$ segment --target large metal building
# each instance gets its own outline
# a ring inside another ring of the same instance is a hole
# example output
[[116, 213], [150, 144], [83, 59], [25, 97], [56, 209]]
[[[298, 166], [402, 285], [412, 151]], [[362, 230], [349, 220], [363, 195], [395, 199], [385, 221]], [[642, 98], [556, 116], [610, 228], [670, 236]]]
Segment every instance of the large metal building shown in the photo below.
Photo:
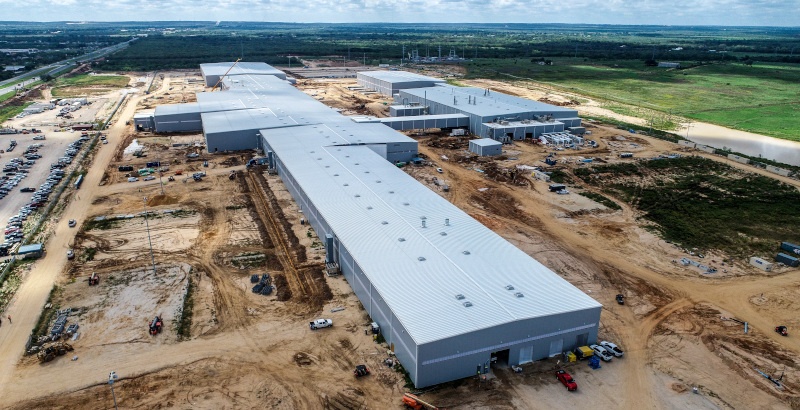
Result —
[[351, 143], [342, 133], [323, 125], [264, 130], [260, 131], [279, 175], [320, 238], [332, 237], [328, 256], [338, 265], [372, 319], [380, 325], [384, 337], [410, 375], [416, 387], [423, 387], [473, 375], [496, 355], [502, 363], [515, 365], [552, 356], [596, 340], [601, 305], [538, 262], [417, 181], [369, 148]]
[[[336, 263], [351, 287], [418, 388], [474, 375], [488, 365], [494, 355], [500, 363], [515, 365], [548, 357], [596, 341], [601, 305], [575, 287], [395, 166], [395, 162], [407, 162], [417, 155], [417, 142], [376, 121], [356, 121], [341, 115], [275, 76], [243, 74], [223, 79], [223, 92], [197, 94], [200, 116], [209, 151], [261, 148], [318, 235], [326, 242], [327, 262]], [[207, 104], [229, 105], [230, 110], [204, 111]], [[193, 116], [196, 109], [186, 108]]]
[[367, 89], [372, 90], [387, 96], [393, 96], [403, 89], [411, 89], [416, 88], [431, 87], [437, 84], [442, 84], [446, 83], [444, 80], [403, 71], [368, 71], [357, 73], [357, 80], [358, 84]]
[[200, 65], [201, 72], [204, 78], [207, 87], [212, 87], [218, 84], [219, 80], [222, 76], [233, 77], [241, 75], [270, 75], [275, 76], [284, 80], [287, 78], [285, 73], [263, 62], [239, 62], [234, 64], [233, 62], [223, 62], [221, 63], [208, 63]]

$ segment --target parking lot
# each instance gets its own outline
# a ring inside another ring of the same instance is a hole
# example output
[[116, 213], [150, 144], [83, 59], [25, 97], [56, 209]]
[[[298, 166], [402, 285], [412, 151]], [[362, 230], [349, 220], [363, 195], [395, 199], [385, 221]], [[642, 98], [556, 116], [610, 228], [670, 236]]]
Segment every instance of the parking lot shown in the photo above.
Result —
[[[0, 154], [0, 162], [4, 169], [15, 159], [19, 162], [31, 164], [28, 169], [16, 168], [23, 171], [2, 173], [10, 178], [1, 182], [0, 185], [10, 188], [7, 194], [0, 201], [0, 222], [4, 228], [11, 217], [19, 213], [21, 208], [29, 204], [41, 185], [47, 181], [51, 171], [51, 164], [58, 162], [59, 158], [63, 157], [70, 144], [78, 140], [81, 136], [81, 132], [48, 132], [44, 130], [41, 134], [15, 134], [3, 135], [0, 139], [0, 147], [4, 152]], [[42, 144], [34, 154], [42, 157], [31, 161], [26, 159], [24, 153], [27, 147], [35, 144]], [[12, 152], [6, 152], [12, 140], [16, 141], [17, 145]], [[45, 140], [34, 140], [34, 137], [45, 135]], [[66, 166], [64, 174], [69, 176], [70, 165]], [[21, 192], [26, 188], [33, 188], [32, 192]], [[19, 179], [14, 187], [13, 183], [14, 179]], [[56, 185], [50, 189], [55, 192]], [[35, 220], [28, 217], [29, 221]], [[42, 203], [46, 207], [46, 201]], [[74, 162], [71, 166], [76, 166]]]

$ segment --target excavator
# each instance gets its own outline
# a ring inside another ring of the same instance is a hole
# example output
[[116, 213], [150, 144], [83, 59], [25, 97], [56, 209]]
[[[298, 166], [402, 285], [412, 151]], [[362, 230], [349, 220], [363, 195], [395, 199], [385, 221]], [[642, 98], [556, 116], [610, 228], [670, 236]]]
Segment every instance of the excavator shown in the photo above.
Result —
[[216, 84], [212, 87], [211, 92], [215, 91], [216, 88], [220, 85], [223, 80], [230, 72], [241, 60], [241, 58], [238, 58], [230, 68], [226, 71], [224, 75], [220, 76], [220, 77]]
[[416, 410], [428, 409], [431, 410], [446, 410], [446, 409], [435, 406], [422, 400], [417, 396], [410, 393], [404, 393], [402, 400], [404, 407]]

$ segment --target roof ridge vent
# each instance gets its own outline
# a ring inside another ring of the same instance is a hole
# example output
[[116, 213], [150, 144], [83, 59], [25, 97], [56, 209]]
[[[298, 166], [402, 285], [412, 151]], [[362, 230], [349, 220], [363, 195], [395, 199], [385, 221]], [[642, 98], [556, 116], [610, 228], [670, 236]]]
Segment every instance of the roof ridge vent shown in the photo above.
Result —
[[466, 301], [462, 303], [464, 307], [470, 307], [474, 305], [471, 302], [467, 301]]
[[465, 299], [465, 296], [462, 294], [459, 294], [455, 295], [455, 297], [457, 300], [461, 300]]

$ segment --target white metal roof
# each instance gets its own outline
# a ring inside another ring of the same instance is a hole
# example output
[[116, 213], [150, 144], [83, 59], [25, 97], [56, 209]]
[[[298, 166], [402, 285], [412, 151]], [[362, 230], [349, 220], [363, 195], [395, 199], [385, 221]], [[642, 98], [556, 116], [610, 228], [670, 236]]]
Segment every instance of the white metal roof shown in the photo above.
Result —
[[434, 83], [445, 83], [445, 80], [404, 71], [379, 71], [365, 71], [357, 73], [361, 76], [369, 77], [375, 79], [392, 83], [418, 82], [423, 81]]
[[[365, 146], [341, 146], [347, 138], [333, 128], [321, 124], [260, 131], [268, 143], [358, 264], [380, 295], [416, 342], [422, 344], [523, 319], [587, 309], [597, 309], [601, 305], [550, 270], [408, 175]], [[470, 308], [463, 306], [465, 300], [473, 304]], [[358, 127], [377, 124], [353, 124]], [[460, 294], [465, 297], [462, 301], [455, 297]], [[422, 228], [422, 217], [426, 222], [426, 228]]]
[[502, 143], [496, 140], [488, 138], [480, 138], [482, 139], [478, 139], [470, 140], [470, 143], [472, 143], [478, 146], [484, 147], [501, 146], [502, 146]]
[[201, 64], [200, 67], [204, 77], [213, 76], [221, 76], [228, 72], [228, 75], [258, 74], [263, 75], [272, 75], [284, 79], [286, 78], [285, 73], [263, 62], [238, 62], [234, 67], [234, 62], [221, 62], [219, 63], [211, 63]]
[[471, 114], [483, 117], [495, 116], [499, 117], [514, 116], [527, 113], [533, 113], [537, 115], [543, 115], [552, 114], [557, 117], [562, 116], [577, 117], [577, 111], [573, 109], [551, 105], [535, 101], [478, 88], [470, 87], [459, 87], [442, 84], [432, 87], [418, 88], [401, 90], [401, 94], [406, 93], [428, 101], [446, 105]]

